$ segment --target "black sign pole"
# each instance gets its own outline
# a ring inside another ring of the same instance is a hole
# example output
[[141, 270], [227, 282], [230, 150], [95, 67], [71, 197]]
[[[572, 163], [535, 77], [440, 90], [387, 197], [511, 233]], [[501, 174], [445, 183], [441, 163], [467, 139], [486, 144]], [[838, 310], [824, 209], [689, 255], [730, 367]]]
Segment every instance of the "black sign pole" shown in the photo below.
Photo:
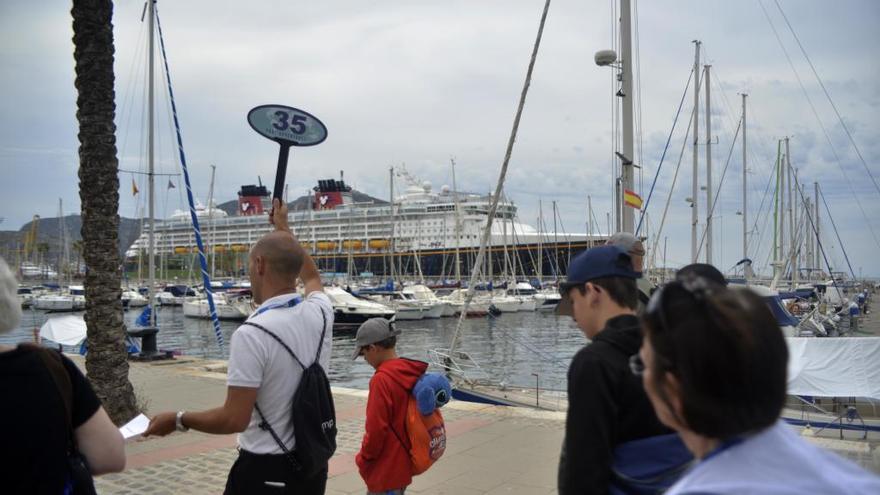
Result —
[[273, 194], [273, 199], [277, 198], [284, 202], [283, 196], [286, 173], [288, 163], [289, 151], [291, 144], [287, 142], [279, 142], [280, 148]]

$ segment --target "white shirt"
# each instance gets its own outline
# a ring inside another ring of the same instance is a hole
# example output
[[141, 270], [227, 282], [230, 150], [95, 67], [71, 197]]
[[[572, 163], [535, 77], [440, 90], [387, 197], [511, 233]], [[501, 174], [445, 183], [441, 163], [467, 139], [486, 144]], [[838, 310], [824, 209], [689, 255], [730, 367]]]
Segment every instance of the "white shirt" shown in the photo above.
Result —
[[[291, 415], [291, 406], [293, 395], [301, 380], [303, 369], [277, 341], [261, 329], [248, 325], [241, 325], [231, 336], [227, 381], [228, 386], [258, 388], [257, 403], [271, 426], [289, 449], [295, 448], [295, 441]], [[256, 314], [249, 319], [277, 335], [307, 368], [314, 362], [324, 321], [321, 310], [326, 317], [326, 331], [319, 361], [326, 373], [329, 367], [332, 343], [333, 307], [327, 295], [319, 291], [314, 291], [302, 302], [292, 307], [283, 306]], [[255, 408], [247, 429], [238, 436], [239, 447], [257, 454], [282, 453], [281, 449], [273, 439], [270, 433], [259, 428], [260, 418]], [[284, 294], [265, 301], [257, 310], [279, 305], [284, 305], [296, 296], [292, 294]]]
[[880, 477], [865, 470], [853, 463], [818, 447], [800, 437], [782, 420], [750, 438], [700, 462], [667, 491], [665, 495], [696, 494], [787, 494], [795, 495], [816, 493], [880, 494]]

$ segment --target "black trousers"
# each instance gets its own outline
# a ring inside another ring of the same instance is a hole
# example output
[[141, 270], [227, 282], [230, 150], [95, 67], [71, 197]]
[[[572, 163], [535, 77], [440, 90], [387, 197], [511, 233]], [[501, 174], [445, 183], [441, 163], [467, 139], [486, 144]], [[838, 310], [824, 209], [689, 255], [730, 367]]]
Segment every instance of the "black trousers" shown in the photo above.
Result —
[[306, 478], [295, 471], [289, 459], [283, 454], [256, 454], [240, 449], [238, 458], [230, 469], [224, 495], [321, 495], [325, 493], [327, 478], [327, 468], [314, 477]]

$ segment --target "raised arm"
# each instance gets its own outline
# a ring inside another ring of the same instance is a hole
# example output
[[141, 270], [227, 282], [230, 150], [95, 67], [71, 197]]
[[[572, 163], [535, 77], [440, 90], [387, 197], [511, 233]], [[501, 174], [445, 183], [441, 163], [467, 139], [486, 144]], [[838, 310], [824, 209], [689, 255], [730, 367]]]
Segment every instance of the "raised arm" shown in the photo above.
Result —
[[299, 243], [297, 238], [290, 228], [288, 216], [288, 209], [286, 204], [278, 198], [273, 198], [273, 206], [269, 216], [270, 221], [275, 227], [276, 231], [282, 231], [290, 233], [303, 253], [303, 264], [300, 272], [299, 277], [303, 282], [306, 295], [314, 291], [322, 291], [323, 289], [319, 272], [316, 264], [307, 250], [303, 249]]

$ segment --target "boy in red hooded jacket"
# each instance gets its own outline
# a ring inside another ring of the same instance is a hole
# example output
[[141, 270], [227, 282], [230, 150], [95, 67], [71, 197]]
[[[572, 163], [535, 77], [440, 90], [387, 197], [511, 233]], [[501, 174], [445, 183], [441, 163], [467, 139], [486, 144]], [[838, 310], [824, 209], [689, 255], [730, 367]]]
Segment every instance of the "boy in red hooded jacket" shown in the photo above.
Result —
[[398, 357], [395, 349], [397, 336], [400, 332], [393, 323], [383, 318], [373, 318], [362, 324], [357, 332], [354, 359], [361, 355], [376, 371], [370, 381], [366, 415], [365, 433], [360, 451], [356, 457], [356, 463], [368, 489], [368, 495], [376, 494], [401, 495], [412, 481], [409, 439], [405, 427], [407, 406], [412, 388], [427, 369], [428, 363]]

